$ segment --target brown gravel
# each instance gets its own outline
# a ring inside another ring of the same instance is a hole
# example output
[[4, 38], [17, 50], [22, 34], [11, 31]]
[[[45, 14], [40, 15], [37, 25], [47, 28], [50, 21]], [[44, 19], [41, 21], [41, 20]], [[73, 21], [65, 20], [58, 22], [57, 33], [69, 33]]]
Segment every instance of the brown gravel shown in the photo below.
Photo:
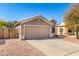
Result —
[[3, 56], [45, 56], [45, 54], [34, 47], [30, 45], [30, 44], [25, 41], [19, 40], [20, 39], [16, 39], [8, 40], [10, 39], [6, 40], [2, 39], [2, 41], [0, 38], [0, 55]]
[[64, 39], [64, 40], [69, 41], [69, 42], [79, 44], [79, 40], [78, 38], [77, 40], [75, 36], [69, 36]]

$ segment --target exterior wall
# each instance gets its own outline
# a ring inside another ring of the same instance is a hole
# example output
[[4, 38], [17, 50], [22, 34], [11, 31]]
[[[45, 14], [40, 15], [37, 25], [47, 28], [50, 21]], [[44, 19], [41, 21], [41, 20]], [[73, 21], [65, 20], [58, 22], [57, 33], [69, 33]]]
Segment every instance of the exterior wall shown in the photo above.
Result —
[[25, 33], [24, 29], [24, 25], [20, 25], [20, 32], [19, 37], [20, 39], [24, 39], [25, 35], [23, 34]]

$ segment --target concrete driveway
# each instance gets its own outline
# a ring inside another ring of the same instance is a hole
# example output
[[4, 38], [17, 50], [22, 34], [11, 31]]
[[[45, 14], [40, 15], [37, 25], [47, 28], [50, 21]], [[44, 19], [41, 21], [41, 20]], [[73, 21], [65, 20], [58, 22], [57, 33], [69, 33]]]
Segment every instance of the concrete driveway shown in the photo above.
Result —
[[33, 46], [41, 51], [47, 55], [52, 56], [68, 56], [70, 55], [73, 56], [71, 55], [76, 56], [74, 55], [78, 56], [77, 55], [79, 56], [79, 45], [70, 43], [70, 42], [65, 41], [62, 39], [45, 39], [43, 40], [26, 40], [27, 42]]

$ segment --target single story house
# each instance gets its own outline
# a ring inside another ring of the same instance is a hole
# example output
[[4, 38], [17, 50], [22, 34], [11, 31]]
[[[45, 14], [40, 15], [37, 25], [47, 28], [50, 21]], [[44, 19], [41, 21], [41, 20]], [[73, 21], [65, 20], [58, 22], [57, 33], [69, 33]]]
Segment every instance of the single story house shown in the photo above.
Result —
[[55, 33], [55, 24], [54, 23], [49, 21], [44, 17], [40, 15], [36, 16], [35, 16], [31, 18], [23, 20], [23, 21], [18, 22], [15, 26], [15, 27], [19, 26], [19, 38], [22, 39], [33, 39], [44, 38], [48, 38], [52, 37]]

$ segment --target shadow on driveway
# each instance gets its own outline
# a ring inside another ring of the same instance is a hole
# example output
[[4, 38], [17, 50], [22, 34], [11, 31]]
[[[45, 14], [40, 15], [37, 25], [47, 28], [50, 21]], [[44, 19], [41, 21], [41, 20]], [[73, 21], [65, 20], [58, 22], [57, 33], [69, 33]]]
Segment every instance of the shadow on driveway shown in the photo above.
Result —
[[24, 40], [59, 40], [60, 38], [60, 40], [65, 38], [65, 36], [56, 36], [58, 37], [54, 36], [56, 37], [46, 38], [41, 38], [29, 39], [21, 39]]
[[68, 36], [62, 35], [56, 35], [58, 36], [54, 36], [50, 38], [41, 38], [29, 39], [21, 39], [24, 40], [53, 40], [51, 39], [56, 40], [63, 39]]
[[4, 39], [0, 39], [0, 45], [1, 45], [5, 44], [6, 40]]

